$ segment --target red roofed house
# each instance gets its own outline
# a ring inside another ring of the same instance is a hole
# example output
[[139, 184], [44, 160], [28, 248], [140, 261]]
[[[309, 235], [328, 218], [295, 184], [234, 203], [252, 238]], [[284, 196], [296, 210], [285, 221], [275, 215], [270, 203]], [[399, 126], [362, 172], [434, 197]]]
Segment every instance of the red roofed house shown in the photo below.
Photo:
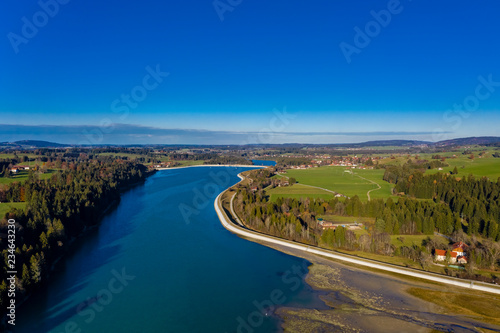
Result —
[[467, 244], [466, 244], [462, 242], [458, 242], [452, 245], [453, 249], [452, 251], [457, 253], [458, 256], [464, 256], [466, 255], [466, 251], [468, 247]]
[[435, 249], [435, 260], [438, 261], [442, 261], [446, 260], [446, 250]]
[[461, 264], [467, 264], [467, 258], [464, 256], [457, 256], [457, 262]]
[[457, 259], [458, 256], [456, 252], [452, 251], [450, 253], [450, 263], [456, 263]]

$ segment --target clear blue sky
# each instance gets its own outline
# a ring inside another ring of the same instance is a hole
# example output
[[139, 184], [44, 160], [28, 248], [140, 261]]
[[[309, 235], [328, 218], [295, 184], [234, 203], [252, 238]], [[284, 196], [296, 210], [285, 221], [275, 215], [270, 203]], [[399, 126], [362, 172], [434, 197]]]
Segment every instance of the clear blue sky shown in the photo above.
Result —
[[[39, 2], [6, 0], [1, 3], [0, 84], [0, 142], [24, 139], [43, 139], [69, 143], [206, 143], [287, 142], [330, 143], [386, 139], [421, 139], [433, 141], [446, 138], [500, 134], [500, 75], [500, 2], [491, 0], [482, 2], [405, 0], [398, 1], [306, 1], [220, 0], [216, 10], [213, 0], [172, 1], [168, 0], [108, 1], [56, 0], [43, 1], [53, 16], [43, 13]], [[355, 27], [368, 32], [370, 40], [355, 39]], [[383, 14], [377, 24], [372, 12], [390, 12], [390, 22]], [[156, 79], [146, 76], [158, 68], [163, 74]], [[133, 93], [138, 100], [126, 102], [121, 96]], [[468, 112], [452, 111], [465, 103]], [[345, 58], [346, 44], [351, 53]]]

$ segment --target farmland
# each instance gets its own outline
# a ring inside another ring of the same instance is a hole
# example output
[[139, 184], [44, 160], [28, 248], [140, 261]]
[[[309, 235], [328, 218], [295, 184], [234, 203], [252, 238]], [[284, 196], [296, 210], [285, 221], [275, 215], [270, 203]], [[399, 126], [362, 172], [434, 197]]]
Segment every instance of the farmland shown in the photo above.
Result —
[[[3, 177], [0, 177], [0, 184], [10, 184], [14, 182], [21, 182], [25, 181], [28, 177], [29, 172], [27, 171], [19, 171], [19, 172], [15, 174], [11, 174], [11, 176], [7, 178]], [[54, 172], [56, 172], [56, 170], [49, 169], [51, 170], [47, 170], [47, 172], [43, 174], [38, 174], [39, 179], [49, 179]]]
[[[484, 176], [490, 178], [490, 180], [495, 181], [500, 177], [500, 158], [496, 158], [492, 156], [493, 151], [487, 150], [482, 150], [485, 154], [481, 157], [478, 156], [478, 152], [476, 152], [473, 160], [469, 154], [465, 155], [459, 152], [450, 152], [438, 154], [441, 156], [446, 158], [444, 162], [450, 166], [440, 169], [427, 170], [426, 173], [451, 172], [456, 166], [458, 171], [457, 177], [468, 176], [470, 173], [480, 178]], [[379, 160], [380, 165], [398, 164], [401, 165], [408, 161], [408, 156], [404, 155], [404, 156], [399, 155], [392, 158], [384, 158]], [[432, 160], [432, 154], [420, 154], [419, 159]], [[410, 157], [414, 159], [415, 155]]]
[[[370, 191], [370, 198], [386, 198], [391, 196], [391, 191], [392, 185], [382, 180], [384, 169], [363, 170], [357, 169], [346, 171], [345, 167], [335, 166], [322, 166], [324, 167], [314, 168], [304, 170], [294, 169], [287, 170], [286, 176], [295, 178], [299, 184], [315, 186], [340, 193], [346, 196], [351, 197], [357, 194], [362, 201], [367, 201], [368, 197], [367, 193]], [[299, 189], [306, 190], [306, 187], [298, 187], [297, 184], [289, 187], [276, 188], [268, 191], [272, 198], [278, 195], [289, 197], [291, 195], [296, 196], [301, 193]], [[318, 188], [314, 194], [318, 195], [322, 194]], [[302, 192], [303, 196], [307, 196], [305, 192]], [[323, 191], [324, 195], [329, 192]], [[307, 189], [309, 192], [313, 189]]]
[[23, 209], [26, 205], [26, 203], [24, 202], [3, 202], [5, 203], [0, 203], [0, 217], [3, 218], [7, 212], [8, 212], [12, 209], [11, 208]]
[[279, 187], [266, 191], [270, 196], [271, 201], [275, 202], [279, 197], [293, 198], [298, 199], [302, 197], [317, 198], [325, 199], [327, 200], [332, 199], [334, 195], [330, 192], [320, 189], [299, 184], [295, 184], [295, 185], [287, 187]]

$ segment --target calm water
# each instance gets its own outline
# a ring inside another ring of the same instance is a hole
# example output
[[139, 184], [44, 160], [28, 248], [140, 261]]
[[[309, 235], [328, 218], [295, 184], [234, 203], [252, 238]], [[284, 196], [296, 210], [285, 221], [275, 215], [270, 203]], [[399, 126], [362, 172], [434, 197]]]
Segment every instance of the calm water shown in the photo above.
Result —
[[261, 160], [253, 160], [251, 161], [255, 164], [253, 165], [264, 166], [275, 166], [276, 164], [276, 162], [275, 161]]
[[307, 261], [286, 255], [263, 246], [239, 238], [222, 227], [214, 210], [213, 203], [219, 192], [238, 181], [237, 174], [249, 168], [221, 167], [201, 167], [161, 171], [149, 178], [146, 183], [124, 193], [120, 205], [104, 218], [99, 229], [79, 239], [68, 256], [59, 263], [50, 283], [18, 310], [16, 332], [252, 332], [274, 332], [280, 324], [272, 314], [272, 305], [278, 303], [285, 305], [319, 305], [316, 296], [304, 282], [300, 267], [307, 266]]

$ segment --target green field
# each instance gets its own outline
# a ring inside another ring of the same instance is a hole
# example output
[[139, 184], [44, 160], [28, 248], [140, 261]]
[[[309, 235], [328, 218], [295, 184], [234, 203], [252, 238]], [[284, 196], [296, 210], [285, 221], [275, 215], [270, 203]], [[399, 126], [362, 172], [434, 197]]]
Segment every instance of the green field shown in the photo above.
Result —
[[489, 157], [481, 158], [476, 157], [474, 160], [472, 160], [462, 155], [453, 159], [446, 159], [446, 163], [449, 164], [449, 167], [444, 167], [442, 171], [435, 169], [427, 171], [427, 173], [448, 172], [452, 171], [456, 166], [458, 171], [457, 177], [461, 177], [467, 176], [470, 174], [480, 177], [486, 176], [492, 181], [496, 182], [500, 175], [500, 158]]
[[302, 197], [319, 198], [327, 200], [331, 199], [334, 195], [330, 192], [315, 188], [306, 186], [299, 184], [294, 184], [293, 186], [283, 187], [278, 187], [266, 191], [270, 196], [270, 200], [274, 202], [280, 197], [285, 198], [294, 198], [298, 199]]
[[203, 165], [205, 161], [203, 160], [186, 160], [182, 161], [175, 161], [181, 165], [178, 166], [188, 166], [199, 165]]
[[319, 215], [318, 218], [322, 218], [323, 220], [336, 223], [340, 223], [353, 224], [357, 222], [357, 223], [370, 224], [375, 222], [375, 218], [367, 217], [342, 216], [336, 215]]
[[[28, 177], [28, 171], [21, 171], [16, 174], [12, 174], [9, 178], [0, 177], [0, 184], [10, 184], [14, 182], [21, 182], [25, 181]], [[56, 170], [49, 169], [46, 173], [42, 174], [38, 174], [39, 179], [49, 179], [54, 172], [56, 172]]]
[[[442, 244], [444, 248], [449, 242], [447, 239], [441, 236], [431, 235], [391, 235], [391, 242], [395, 247], [405, 246], [410, 247], [414, 245], [418, 246], [422, 246], [422, 241], [428, 237], [429, 237], [437, 242]], [[403, 242], [400, 241], [403, 240]]]
[[[13, 153], [0, 153], [0, 159], [14, 159], [16, 155]], [[30, 159], [34, 160], [38, 158], [40, 158], [40, 156], [35, 154], [21, 154], [21, 153], [17, 155], [18, 158], [22, 158], [22, 157], [26, 156]], [[26, 163], [28, 163], [27, 161]]]
[[[441, 156], [446, 157], [445, 163], [450, 166], [442, 168], [443, 170], [434, 169], [425, 171], [426, 173], [431, 174], [439, 172], [451, 172], [456, 166], [458, 170], [458, 177], [463, 177], [472, 174], [478, 177], [485, 176], [496, 182], [499, 176], [500, 178], [500, 158], [495, 158], [491, 156], [496, 150], [485, 148], [484, 147], [478, 151], [474, 151], [475, 158], [473, 160], [469, 158], [469, 155], [464, 155], [460, 152], [455, 152], [437, 153]], [[397, 165], [402, 165], [408, 161], [407, 155], [394, 155], [394, 159], [390, 158], [386, 158], [379, 160], [379, 164], [384, 165], [392, 164]], [[432, 154], [420, 154], [419, 159], [432, 161]], [[483, 157], [479, 158], [479, 151], [487, 152]], [[414, 154], [411, 159], [415, 158]]]
[[[357, 195], [364, 201], [368, 200], [367, 192], [370, 191], [370, 198], [388, 198], [391, 194], [392, 185], [383, 180], [384, 169], [380, 169], [366, 170], [354, 169], [352, 173], [345, 172], [346, 167], [328, 166], [301, 170], [293, 169], [287, 170], [286, 176], [295, 178], [301, 184], [316, 186], [343, 194], [349, 197]], [[292, 187], [276, 188], [268, 192], [275, 195], [299, 195], [298, 190]], [[305, 192], [302, 192], [303, 196], [307, 196]], [[322, 192], [313, 192], [318, 195]], [[378, 189], [377, 184], [382, 188]], [[376, 183], [376, 184], [371, 183], [370, 180]]]
[[14, 207], [14, 208], [23, 209], [26, 205], [26, 203], [24, 202], [17, 202], [15, 203], [7, 202], [5, 203], [0, 203], [0, 218], [3, 218], [8, 211], [10, 211], [10, 209]]

